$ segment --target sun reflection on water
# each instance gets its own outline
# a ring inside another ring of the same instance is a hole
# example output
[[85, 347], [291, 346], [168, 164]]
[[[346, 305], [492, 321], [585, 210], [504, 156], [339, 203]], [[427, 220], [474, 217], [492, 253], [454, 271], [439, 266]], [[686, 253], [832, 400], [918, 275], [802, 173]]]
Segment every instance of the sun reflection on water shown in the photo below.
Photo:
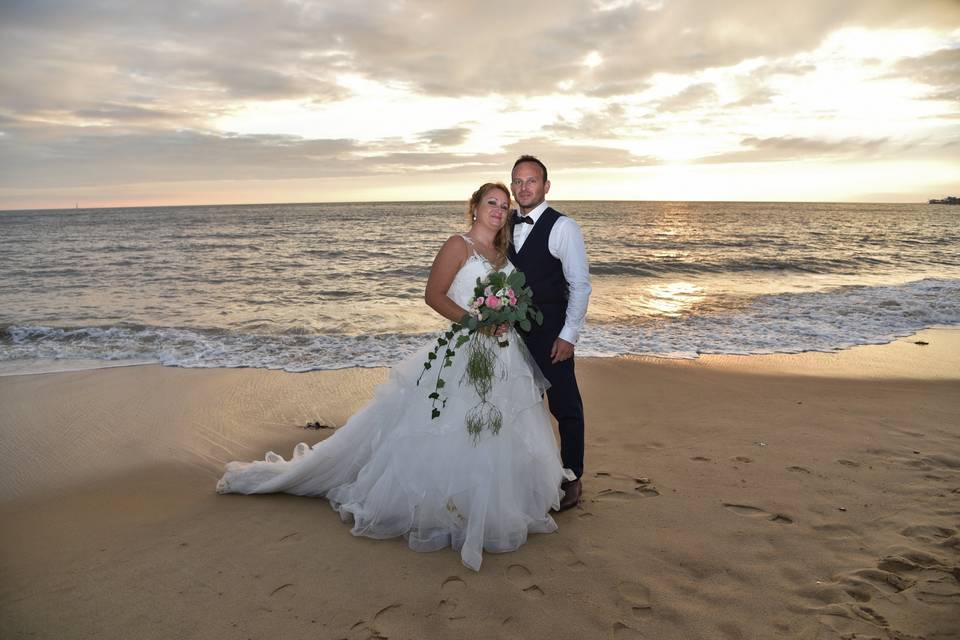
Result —
[[602, 296], [591, 296], [590, 314], [592, 319], [603, 321], [615, 317], [621, 321], [627, 316], [639, 319], [660, 317], [669, 318], [687, 316], [694, 312], [707, 298], [706, 288], [692, 282], [684, 281], [640, 283], [633, 282], [629, 285], [613, 286], [614, 291], [605, 291]]

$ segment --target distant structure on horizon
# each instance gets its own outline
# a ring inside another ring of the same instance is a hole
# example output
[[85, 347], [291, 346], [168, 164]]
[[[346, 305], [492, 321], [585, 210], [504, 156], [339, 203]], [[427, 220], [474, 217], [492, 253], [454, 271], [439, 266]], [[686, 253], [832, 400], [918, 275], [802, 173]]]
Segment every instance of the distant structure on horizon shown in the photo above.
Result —
[[960, 205], [960, 198], [953, 196], [949, 196], [942, 199], [930, 199], [927, 204], [937, 204], [956, 205]]

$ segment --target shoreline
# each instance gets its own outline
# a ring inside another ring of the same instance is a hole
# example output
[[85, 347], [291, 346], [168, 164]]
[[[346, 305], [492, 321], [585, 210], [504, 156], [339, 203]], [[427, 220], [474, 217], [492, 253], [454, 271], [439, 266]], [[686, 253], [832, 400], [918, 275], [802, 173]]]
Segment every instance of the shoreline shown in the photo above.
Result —
[[631, 357], [577, 359], [587, 416], [587, 468], [582, 506], [556, 516], [559, 532], [534, 536], [514, 554], [487, 555], [478, 575], [463, 567], [450, 549], [416, 555], [400, 540], [376, 541], [353, 537], [324, 500], [284, 496], [216, 496], [213, 486], [226, 460], [260, 458], [269, 449], [287, 457], [297, 441], [320, 441], [333, 431], [302, 429], [308, 420], [338, 427], [370, 397], [386, 368], [291, 373], [256, 369], [194, 369], [147, 365], [0, 378], [0, 550], [0, 636], [14, 638], [316, 637], [465, 638], [840, 638], [854, 633], [884, 637], [950, 638], [960, 589], [954, 570], [960, 562], [960, 330], [932, 329], [893, 342], [830, 353], [702, 357], [696, 360]]
[[[860, 344], [827, 350], [789, 351], [740, 354], [730, 353], [704, 353], [689, 357], [629, 353], [597, 356], [593, 355], [579, 356], [577, 361], [623, 359], [664, 364], [700, 363], [723, 368], [732, 367], [745, 367], [773, 374], [799, 372], [811, 375], [835, 375], [846, 377], [871, 376], [916, 377], [923, 368], [923, 376], [950, 377], [956, 358], [943, 363], [941, 358], [922, 359], [907, 353], [883, 354], [883, 365], [877, 363], [877, 353], [869, 353], [872, 348], [896, 344], [924, 342], [929, 346], [929, 336], [949, 341], [951, 351], [960, 348], [960, 326], [937, 326], [890, 338], [887, 342]], [[14, 360], [0, 363], [0, 378], [33, 375], [43, 375], [128, 367], [157, 366], [180, 369], [223, 370], [248, 369], [296, 374], [345, 371], [353, 369], [389, 369], [389, 365], [363, 366], [359, 365], [324, 369], [295, 370], [250, 366], [190, 366], [175, 364], [165, 364], [156, 360], [120, 361], [85, 359], [44, 359]], [[836, 357], [818, 363], [817, 358], [823, 355]], [[911, 361], [911, 366], [905, 367], [901, 361], [905, 358]], [[15, 365], [14, 369], [4, 370], [3, 365]], [[945, 371], [941, 364], [951, 368]], [[936, 373], [931, 374], [931, 364]]]

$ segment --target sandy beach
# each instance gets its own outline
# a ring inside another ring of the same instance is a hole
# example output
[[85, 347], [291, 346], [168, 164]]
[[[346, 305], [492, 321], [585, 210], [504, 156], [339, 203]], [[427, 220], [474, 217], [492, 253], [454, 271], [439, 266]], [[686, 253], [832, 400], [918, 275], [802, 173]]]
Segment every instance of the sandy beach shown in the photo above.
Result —
[[305, 430], [308, 420], [338, 427], [371, 396], [385, 369], [357, 369], [296, 374], [254, 369], [181, 369], [153, 365], [0, 378], [0, 638], [19, 638], [525, 638], [708, 639], [827, 638], [943, 639], [960, 637], [960, 330], [929, 330], [887, 345], [859, 347], [842, 352], [768, 356], [715, 356], [687, 362], [644, 358], [581, 359], [577, 362], [587, 414], [587, 465], [582, 506], [556, 516], [559, 532], [533, 537], [516, 553], [486, 556], [480, 573], [469, 571], [452, 550], [415, 554], [400, 540], [355, 539], [324, 500], [282, 496], [217, 496], [213, 487], [225, 461], [260, 458], [267, 449], [287, 456], [297, 442], [324, 439], [333, 429]]

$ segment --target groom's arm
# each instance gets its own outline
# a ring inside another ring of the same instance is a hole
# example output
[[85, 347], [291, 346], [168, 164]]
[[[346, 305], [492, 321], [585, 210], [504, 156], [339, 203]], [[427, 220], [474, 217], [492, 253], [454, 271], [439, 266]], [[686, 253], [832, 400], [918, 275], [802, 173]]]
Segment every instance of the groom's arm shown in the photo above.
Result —
[[590, 295], [592, 288], [590, 282], [589, 267], [582, 233], [578, 224], [567, 216], [563, 216], [555, 224], [549, 237], [549, 249], [551, 254], [561, 261], [563, 272], [568, 285], [568, 300], [565, 323], [559, 335], [560, 339], [574, 345], [584, 324]]

